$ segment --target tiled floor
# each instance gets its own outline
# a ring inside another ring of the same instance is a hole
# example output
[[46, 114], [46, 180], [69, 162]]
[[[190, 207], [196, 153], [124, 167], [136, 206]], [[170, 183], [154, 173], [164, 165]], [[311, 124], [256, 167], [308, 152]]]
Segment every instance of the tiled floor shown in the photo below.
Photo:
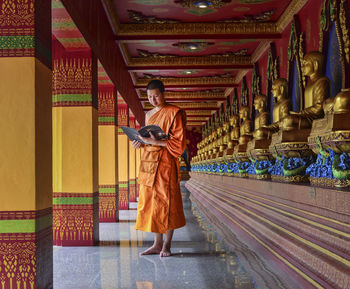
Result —
[[[161, 258], [157, 255], [147, 256], [139, 256], [139, 253], [151, 245], [153, 240], [153, 235], [135, 230], [135, 210], [128, 213], [122, 213], [121, 219], [131, 218], [130, 222], [100, 224], [100, 236], [101, 244], [97, 247], [54, 247], [54, 289], [105, 289], [124, 288], [151, 289], [194, 288], [198, 289], [213, 288], [217, 289], [226, 288], [246, 289], [257, 288], [270, 288], [259, 284], [253, 278], [256, 274], [251, 275], [243, 268], [244, 260], [228, 250], [228, 249], [190, 201], [187, 190], [182, 186], [184, 203], [187, 225], [175, 231], [172, 249], [173, 256], [168, 258]], [[280, 288], [287, 288], [282, 283]]]

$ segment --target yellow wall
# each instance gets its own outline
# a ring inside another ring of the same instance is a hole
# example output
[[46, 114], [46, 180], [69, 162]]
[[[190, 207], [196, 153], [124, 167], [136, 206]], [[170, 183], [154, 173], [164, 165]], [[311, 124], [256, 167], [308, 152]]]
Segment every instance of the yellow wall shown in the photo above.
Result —
[[128, 137], [124, 134], [122, 135], [118, 135], [118, 169], [119, 181], [128, 181], [129, 179], [129, 175], [128, 177], [129, 171], [128, 167], [129, 159], [129, 141]]
[[92, 107], [53, 107], [53, 167], [54, 171], [53, 182], [53, 186], [54, 192], [85, 193], [98, 192], [98, 139], [97, 110]]
[[115, 132], [116, 134], [115, 126], [111, 125], [99, 125], [98, 129], [99, 131], [99, 180], [100, 184], [105, 185], [113, 185], [117, 184], [116, 173], [116, 141]]
[[129, 146], [129, 179], [135, 179], [136, 177], [136, 170], [135, 172], [136, 164], [136, 151], [130, 143]]
[[0, 173], [1, 177], [0, 188], [0, 210], [37, 210], [46, 208], [51, 206], [52, 190], [51, 145], [51, 70], [33, 57], [12, 57], [10, 58], [0, 58], [0, 128], [1, 142]]

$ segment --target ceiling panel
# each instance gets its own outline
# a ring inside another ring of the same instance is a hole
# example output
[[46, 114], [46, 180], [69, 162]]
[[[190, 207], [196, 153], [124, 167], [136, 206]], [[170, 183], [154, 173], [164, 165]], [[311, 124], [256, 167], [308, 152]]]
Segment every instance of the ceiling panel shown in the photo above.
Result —
[[[171, 0], [128, 0], [130, 1], [113, 0], [116, 8], [118, 17], [121, 23], [132, 23], [146, 21], [151, 17], [173, 22], [208, 22], [227, 21], [231, 22], [236, 21], [276, 21], [289, 4], [291, 0], [259, 0], [257, 1], [247, 0], [198, 1], [182, 0], [175, 1]], [[208, 2], [207, 8], [202, 8], [190, 4], [197, 2]]]

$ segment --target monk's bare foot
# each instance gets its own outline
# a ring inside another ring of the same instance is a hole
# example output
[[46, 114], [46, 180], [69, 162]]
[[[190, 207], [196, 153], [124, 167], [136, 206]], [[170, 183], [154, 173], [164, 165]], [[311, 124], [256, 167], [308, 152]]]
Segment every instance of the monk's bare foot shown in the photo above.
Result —
[[142, 255], [147, 255], [156, 254], [160, 254], [162, 250], [162, 247], [161, 246], [157, 246], [153, 245], [153, 246], [144, 251], [139, 254]]
[[171, 256], [170, 245], [165, 245], [164, 243], [162, 250], [160, 252], [160, 257], [167, 257]]

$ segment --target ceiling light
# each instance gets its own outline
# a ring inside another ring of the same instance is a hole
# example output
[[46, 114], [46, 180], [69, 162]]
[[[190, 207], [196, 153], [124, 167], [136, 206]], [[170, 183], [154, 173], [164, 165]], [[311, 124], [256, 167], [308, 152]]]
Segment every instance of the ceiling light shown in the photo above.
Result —
[[192, 71], [185, 71], [186, 74], [192, 74]]
[[212, 2], [210, 1], [197, 1], [199, 2], [195, 2], [194, 5], [195, 6], [199, 8], [200, 8], [204, 9], [210, 7], [208, 6], [212, 6]]
[[192, 43], [188, 44], [187, 43], [187, 48], [189, 48], [191, 50], [196, 50], [200, 48], [200, 45]]

